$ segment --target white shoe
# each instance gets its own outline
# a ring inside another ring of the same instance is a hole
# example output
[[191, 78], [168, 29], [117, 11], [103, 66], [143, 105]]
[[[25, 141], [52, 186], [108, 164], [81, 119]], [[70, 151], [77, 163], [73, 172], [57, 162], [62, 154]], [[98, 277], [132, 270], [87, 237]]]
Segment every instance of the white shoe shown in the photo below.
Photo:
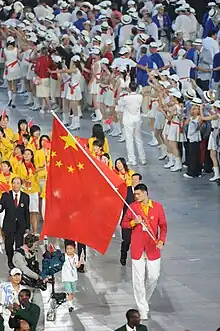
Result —
[[167, 156], [167, 151], [166, 144], [165, 146], [164, 144], [160, 146], [161, 155], [157, 158], [160, 160], [164, 160]]
[[169, 161], [166, 165], [165, 163], [164, 167], [165, 169], [169, 169], [173, 167], [174, 167], [175, 164], [173, 159], [172, 159], [170, 160]]
[[171, 166], [170, 171], [173, 172], [181, 171], [182, 169], [182, 164], [181, 163], [176, 163], [172, 168]]
[[152, 147], [158, 146], [158, 142], [156, 138], [154, 137], [150, 143], [149, 141], [149, 145]]
[[[45, 114], [45, 111], [42, 107], [39, 112], [41, 114]], [[36, 109], [35, 107], [34, 109]]]
[[78, 116], [74, 116], [72, 119], [72, 122], [70, 126], [68, 126], [68, 129], [73, 130], [81, 129], [80, 128], [79, 118], [76, 117]]
[[189, 179], [194, 178], [186, 173], [182, 175], [184, 176], [182, 177], [189, 178], [191, 178]]
[[209, 179], [210, 182], [214, 182], [219, 179], [220, 179], [219, 167], [213, 167], [214, 175], [215, 176]]
[[128, 160], [127, 165], [133, 166], [137, 166], [137, 163], [134, 161], [129, 161]]
[[103, 117], [100, 110], [98, 109], [96, 109], [95, 112], [96, 115], [95, 118], [92, 119], [93, 122], [98, 122], [102, 120], [103, 118]]
[[33, 100], [32, 95], [29, 95], [28, 98], [24, 103], [25, 107], [26, 106], [32, 105], [34, 101]]
[[122, 134], [118, 141], [119, 142], [125, 142], [125, 138], [124, 134]]
[[211, 182], [214, 182], [219, 179], [220, 179], [220, 176], [216, 176], [216, 175], [208, 180]]
[[146, 160], [142, 160], [140, 161], [141, 165], [146, 165], [147, 163], [147, 161]]

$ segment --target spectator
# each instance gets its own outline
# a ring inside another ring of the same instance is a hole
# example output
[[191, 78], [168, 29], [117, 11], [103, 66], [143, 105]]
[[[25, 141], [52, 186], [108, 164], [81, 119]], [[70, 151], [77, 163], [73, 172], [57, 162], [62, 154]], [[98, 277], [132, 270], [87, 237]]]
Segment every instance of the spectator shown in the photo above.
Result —
[[209, 34], [203, 41], [203, 47], [211, 52], [212, 59], [214, 58], [215, 54], [217, 54], [219, 51], [219, 45], [217, 41], [217, 34], [216, 30], [212, 30]]
[[140, 325], [140, 320], [141, 320], [139, 311], [135, 309], [129, 309], [126, 314], [127, 323], [121, 327], [114, 331], [124, 331], [129, 330], [129, 331], [133, 330], [138, 331], [146, 331], [148, 330], [147, 327], [141, 324]]
[[81, 31], [84, 30], [84, 26], [83, 23], [87, 21], [86, 20], [83, 16], [83, 15], [82, 11], [79, 10], [76, 14], [77, 19], [75, 23], [74, 24], [77, 29]]
[[30, 290], [26, 289], [24, 289], [20, 291], [18, 299], [19, 299], [19, 304], [14, 304], [12, 308], [11, 309], [11, 315], [9, 321], [9, 325], [11, 329], [18, 330], [22, 327], [21, 321], [23, 320], [27, 322], [28, 323], [30, 327], [30, 331], [35, 331], [36, 329], [40, 314], [40, 307], [35, 304], [30, 302], [31, 294]]

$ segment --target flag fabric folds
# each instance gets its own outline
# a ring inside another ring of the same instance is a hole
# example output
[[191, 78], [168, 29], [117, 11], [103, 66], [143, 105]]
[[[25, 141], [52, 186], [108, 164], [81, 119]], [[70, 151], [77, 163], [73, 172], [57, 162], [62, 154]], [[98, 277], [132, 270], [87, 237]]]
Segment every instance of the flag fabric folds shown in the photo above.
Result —
[[[104, 254], [107, 249], [119, 219], [124, 202], [109, 184], [104, 177], [93, 163], [87, 153], [82, 147], [78, 146], [79, 140], [74, 139], [55, 117], [53, 123], [51, 152], [46, 191], [46, 212], [41, 237], [45, 235], [53, 237], [63, 238], [73, 240], [87, 245]], [[106, 166], [100, 162], [92, 159], [94, 162], [125, 199], [127, 188], [123, 181], [111, 170]]]

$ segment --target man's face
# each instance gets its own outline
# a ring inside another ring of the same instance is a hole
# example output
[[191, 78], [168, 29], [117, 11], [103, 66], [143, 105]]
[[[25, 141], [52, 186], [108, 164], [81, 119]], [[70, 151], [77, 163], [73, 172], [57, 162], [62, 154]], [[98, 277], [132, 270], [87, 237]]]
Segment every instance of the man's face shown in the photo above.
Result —
[[12, 186], [13, 191], [15, 192], [19, 192], [21, 188], [21, 180], [19, 178], [15, 178], [13, 181]]
[[139, 202], [144, 202], [144, 200], [148, 197], [147, 192], [139, 190], [135, 190], [134, 194], [135, 196], [135, 200]]
[[22, 277], [21, 274], [17, 274], [13, 276], [11, 276], [11, 282], [12, 284], [19, 285], [21, 282]]
[[140, 320], [141, 322], [140, 315], [139, 313], [134, 313], [131, 317], [129, 322], [134, 326], [136, 326], [136, 327], [140, 325]]
[[138, 185], [139, 183], [140, 185], [140, 180], [139, 176], [132, 176], [132, 186], [134, 187]]
[[20, 292], [19, 295], [19, 301], [22, 306], [25, 306], [29, 301], [30, 297], [23, 292]]
[[158, 14], [163, 15], [164, 13], [164, 7], [162, 7], [158, 9]]

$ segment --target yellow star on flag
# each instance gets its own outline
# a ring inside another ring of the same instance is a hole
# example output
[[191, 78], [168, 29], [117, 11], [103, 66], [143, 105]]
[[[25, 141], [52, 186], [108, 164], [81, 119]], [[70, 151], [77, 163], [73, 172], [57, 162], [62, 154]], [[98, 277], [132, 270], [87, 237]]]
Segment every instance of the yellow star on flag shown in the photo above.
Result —
[[72, 173], [76, 170], [71, 166], [67, 166], [68, 172], [70, 173]]
[[56, 151], [52, 151], [51, 154], [51, 156], [52, 158], [57, 156], [57, 155]]
[[79, 169], [80, 170], [84, 169], [84, 164], [83, 164], [79, 162], [77, 165], [77, 166]]
[[62, 163], [61, 161], [56, 161], [56, 164], [55, 165], [60, 168], [63, 164]]
[[78, 150], [75, 140], [68, 134], [67, 136], [59, 136], [61, 137], [59, 138], [65, 142], [65, 146], [64, 149], [67, 149], [68, 147], [72, 147], [76, 150]]

